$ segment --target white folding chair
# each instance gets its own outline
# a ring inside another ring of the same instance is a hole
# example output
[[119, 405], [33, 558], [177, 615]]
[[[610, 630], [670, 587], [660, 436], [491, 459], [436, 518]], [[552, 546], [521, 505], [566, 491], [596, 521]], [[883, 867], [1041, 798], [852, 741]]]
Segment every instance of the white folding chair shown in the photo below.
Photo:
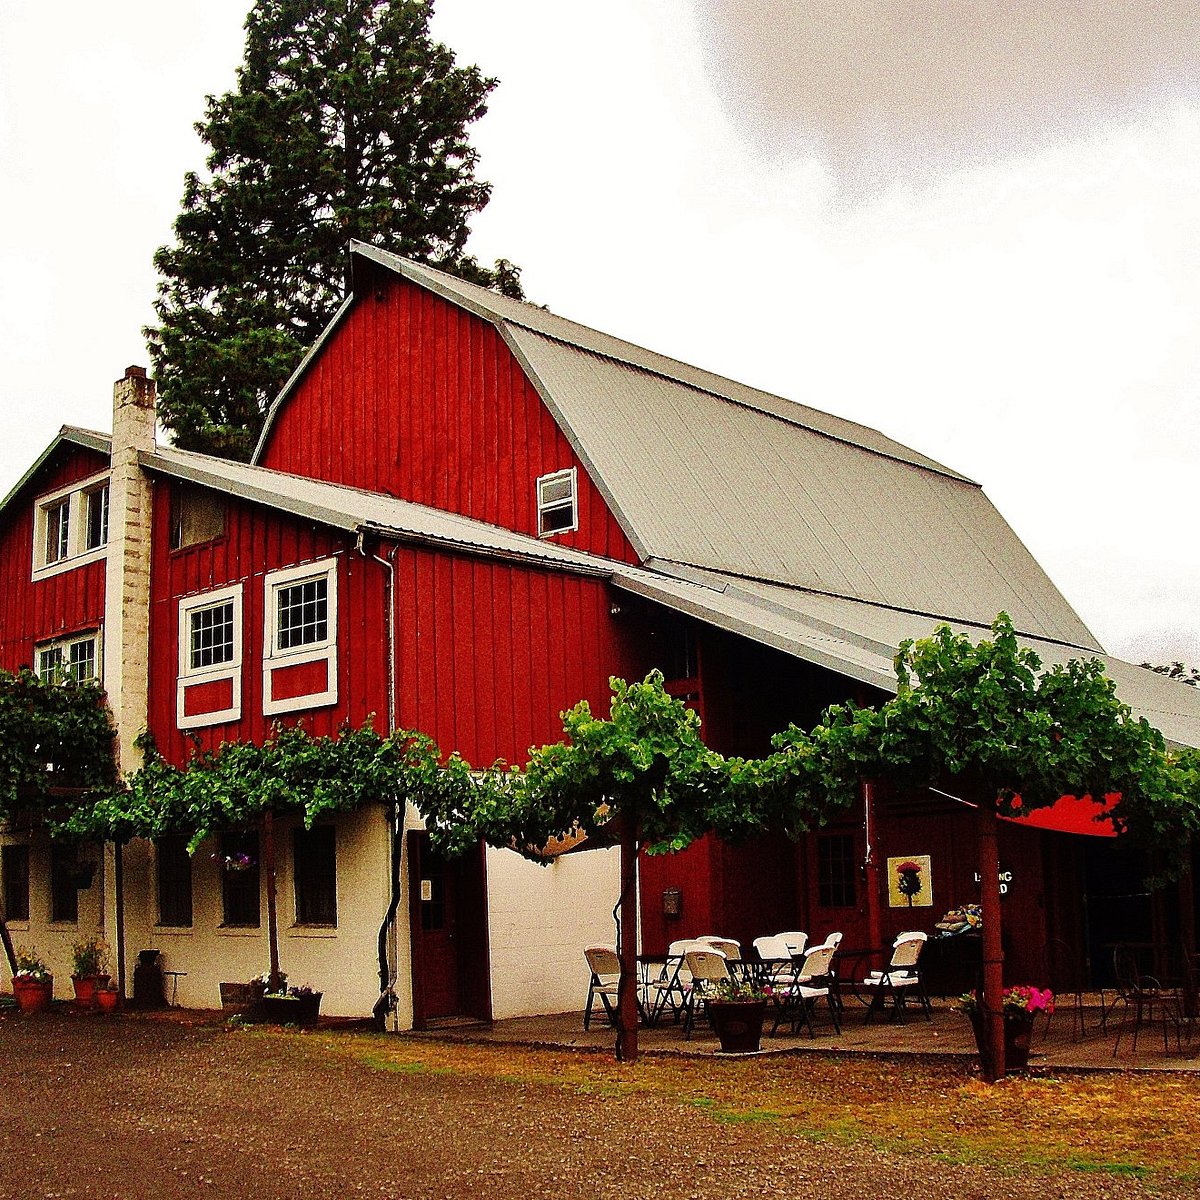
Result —
[[684, 957], [685, 965], [691, 979], [691, 986], [689, 990], [684, 1023], [685, 1036], [689, 1038], [695, 1021], [696, 1002], [703, 1003], [706, 996], [711, 995], [717, 984], [730, 982], [731, 978], [725, 957], [720, 951], [706, 945], [702, 949], [694, 948], [687, 951]]
[[810, 949], [796, 968], [794, 982], [775, 994], [776, 1018], [772, 1030], [773, 1035], [784, 1020], [791, 1023], [793, 1033], [797, 1031], [800, 1022], [804, 1020], [811, 1038], [815, 1036], [811, 1017], [817, 1001], [822, 997], [826, 999], [836, 1032], [840, 1035], [839, 1005], [837, 1001], [832, 965], [836, 951], [834, 946], [827, 944]]
[[903, 1021], [909, 992], [914, 993], [921, 1004], [927, 1020], [931, 1020], [931, 1005], [919, 970], [919, 958], [929, 935], [919, 930], [899, 933], [893, 944], [890, 961], [882, 971], [872, 971], [857, 985], [871, 993], [871, 1001], [867, 1011], [867, 1021], [872, 1020], [875, 1013], [881, 1011], [891, 1002], [894, 1020]]
[[801, 931], [788, 931], [776, 935], [786, 942], [793, 957], [798, 957], [804, 954], [808, 941], [808, 933]]
[[591, 974], [584, 1017], [584, 1030], [589, 1029], [595, 1001], [599, 997], [610, 1024], [617, 1026], [617, 1002], [621, 965], [616, 950], [610, 946], [599, 945], [588, 947], [583, 951]]

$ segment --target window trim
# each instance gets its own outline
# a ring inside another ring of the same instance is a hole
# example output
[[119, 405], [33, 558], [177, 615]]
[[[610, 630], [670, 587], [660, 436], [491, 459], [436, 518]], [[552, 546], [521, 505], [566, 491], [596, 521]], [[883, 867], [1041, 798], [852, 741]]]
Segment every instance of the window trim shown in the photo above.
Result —
[[[88, 495], [110, 485], [110, 473], [105, 471], [71, 483], [52, 492], [36, 497], [33, 508], [32, 579], [39, 580], [103, 559], [107, 556], [109, 541], [90, 549], [86, 546]], [[66, 501], [68, 509], [68, 532], [66, 553], [60, 558], [49, 560], [46, 554], [46, 543], [48, 514]], [[107, 532], [111, 536], [111, 514]]]
[[[176, 724], [179, 729], [196, 728], [240, 720], [242, 707], [243, 619], [243, 583], [238, 583], [228, 587], [198, 594], [180, 599], [178, 613], [177, 693]], [[233, 605], [233, 656], [230, 661], [201, 668], [191, 667], [191, 618], [193, 614], [229, 603]], [[231, 705], [227, 709], [185, 715], [185, 695], [188, 688], [200, 684], [224, 681], [231, 680]]]
[[[103, 665], [102, 633], [98, 628], [88, 630], [35, 643], [34, 650], [34, 673], [41, 680], [41, 657], [43, 653], [55, 649], [60, 651], [64, 660], [64, 667], [69, 668], [69, 649], [74, 645], [90, 641], [94, 646], [93, 657], [95, 668], [94, 674], [87, 679], [102, 683]], [[64, 671], [64, 678], [72, 678], [68, 671]]]
[[[537, 523], [539, 538], [548, 538], [576, 531], [579, 527], [579, 514], [577, 468], [572, 467], [539, 476], [536, 481]], [[559, 500], [548, 503], [543, 498], [544, 489], [549, 485], [567, 479], [571, 485], [568, 500]], [[547, 513], [552, 511], [556, 512], [565, 508], [569, 502], [572, 522], [568, 525], [548, 530], [545, 526], [545, 518]]]
[[[336, 704], [338, 696], [337, 672], [338, 606], [337, 600], [338, 558], [333, 557], [266, 573], [264, 579], [263, 658], [263, 715], [274, 715]], [[296, 647], [278, 648], [278, 594], [281, 589], [322, 577], [326, 579], [326, 638]], [[298, 666], [317, 661], [327, 662], [327, 687], [322, 691], [274, 700], [272, 696], [272, 673], [282, 667]]]

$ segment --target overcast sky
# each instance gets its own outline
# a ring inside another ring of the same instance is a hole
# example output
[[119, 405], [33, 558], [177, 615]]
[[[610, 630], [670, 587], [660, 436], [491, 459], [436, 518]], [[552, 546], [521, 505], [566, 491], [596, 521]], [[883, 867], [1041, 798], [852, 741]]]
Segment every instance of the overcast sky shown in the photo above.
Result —
[[[523, 267], [527, 295], [557, 312], [754, 385], [876, 427], [977, 480], [1109, 650], [1126, 658], [1200, 662], [1200, 567], [1196, 534], [1200, 472], [1200, 7], [1190, 0], [1012, 1], [792, 0], [439, 0], [434, 32], [501, 82], [474, 134], [494, 201], [476, 221], [471, 249], [486, 261], [503, 254]], [[186, 170], [202, 167], [204, 149], [190, 126], [203, 115], [204, 95], [232, 87], [250, 0], [63, 0], [52, 6], [0, 0], [0, 322], [5, 422], [0, 448], [0, 495], [9, 489], [64, 423], [109, 429], [112, 381], [130, 364], [148, 362], [139, 328], [152, 319], [154, 249], [169, 238]]]

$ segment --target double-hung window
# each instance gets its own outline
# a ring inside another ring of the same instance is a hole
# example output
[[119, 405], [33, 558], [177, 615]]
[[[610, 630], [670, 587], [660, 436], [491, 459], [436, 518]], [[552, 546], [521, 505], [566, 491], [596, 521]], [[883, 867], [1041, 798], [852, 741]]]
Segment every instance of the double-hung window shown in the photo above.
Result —
[[335, 830], [332, 825], [317, 825], [308, 830], [299, 827], [293, 831], [293, 856], [296, 924], [300, 925], [337, 926], [336, 869], [336, 843]]
[[238, 720], [241, 714], [242, 617], [242, 584], [186, 598], [179, 604], [179, 661], [177, 683], [177, 724], [179, 728], [193, 728]]
[[38, 498], [34, 505], [33, 522], [33, 578], [38, 579], [67, 570], [104, 556], [109, 538], [109, 485], [107, 475], [97, 475]]
[[0, 876], [2, 880], [2, 894], [6, 918], [10, 921], [29, 922], [29, 847], [24, 844], [7, 844], [0, 848]]
[[265, 581], [265, 604], [263, 676], [264, 714], [273, 715], [337, 703], [337, 559], [329, 559], [267, 574]]
[[538, 537], [547, 537], [578, 529], [577, 480], [576, 468], [570, 468], [539, 477], [537, 481]]

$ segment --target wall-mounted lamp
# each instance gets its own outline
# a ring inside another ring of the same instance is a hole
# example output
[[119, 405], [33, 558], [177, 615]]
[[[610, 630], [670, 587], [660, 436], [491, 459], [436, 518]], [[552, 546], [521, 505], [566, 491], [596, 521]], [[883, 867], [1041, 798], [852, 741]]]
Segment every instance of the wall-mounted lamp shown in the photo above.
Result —
[[682, 917], [683, 901], [683, 894], [679, 888], [667, 888], [662, 891], [662, 912], [664, 917], [668, 919], [678, 919]]

